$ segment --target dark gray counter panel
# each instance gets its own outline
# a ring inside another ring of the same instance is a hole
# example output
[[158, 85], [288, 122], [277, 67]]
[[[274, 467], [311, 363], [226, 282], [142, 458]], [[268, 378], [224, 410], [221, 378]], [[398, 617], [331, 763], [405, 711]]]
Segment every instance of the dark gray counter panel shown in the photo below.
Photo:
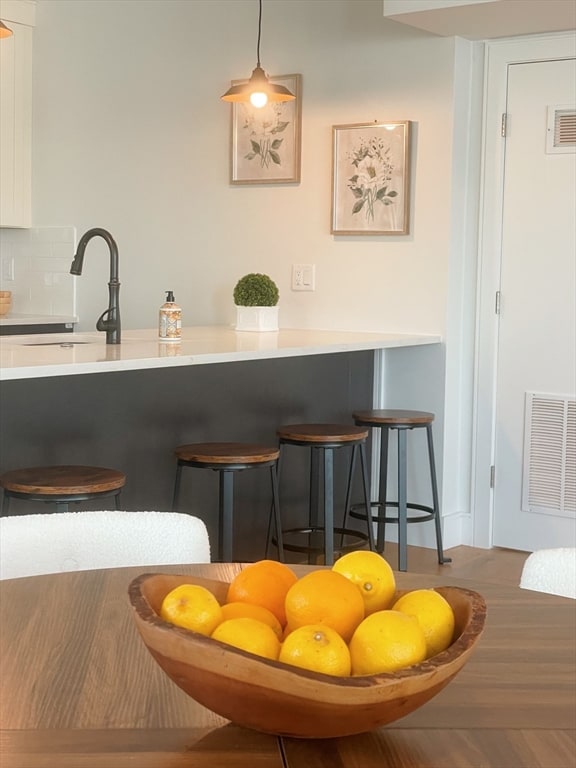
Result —
[[[351, 414], [354, 409], [372, 407], [373, 352], [356, 352], [267, 360], [2, 382], [0, 404], [0, 470], [43, 464], [97, 464], [118, 468], [129, 476], [121, 504], [126, 509], [170, 510], [175, 464], [173, 448], [180, 443], [203, 441], [254, 441], [276, 445], [275, 427], [283, 422], [321, 421], [352, 423]], [[252, 470], [237, 474], [235, 530], [237, 560], [263, 558], [269, 506], [269, 475], [266, 470]], [[218, 475], [211, 471], [190, 469], [183, 472], [182, 508], [205, 519], [215, 542], [217, 519]], [[306, 451], [290, 448], [282, 480], [283, 514], [290, 525], [304, 521], [306, 515], [307, 483]], [[343, 451], [336, 451], [337, 487], [344, 493], [346, 468]], [[39, 504], [13, 503], [11, 513], [43, 511]]]

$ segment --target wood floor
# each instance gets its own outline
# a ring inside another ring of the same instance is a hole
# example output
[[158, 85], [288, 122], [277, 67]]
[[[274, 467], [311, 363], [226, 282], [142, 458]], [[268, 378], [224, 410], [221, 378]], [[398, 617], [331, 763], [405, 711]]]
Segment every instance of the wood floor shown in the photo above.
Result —
[[[415, 547], [408, 547], [408, 571], [438, 575], [446, 574], [454, 577], [469, 578], [515, 586], [519, 585], [523, 564], [530, 553], [500, 548], [482, 549], [463, 545], [446, 550], [445, 554], [453, 559], [450, 564], [442, 565], [438, 564], [435, 550]], [[386, 546], [385, 557], [395, 570], [397, 569], [397, 549], [395, 544], [387, 542]]]
[[[437, 554], [435, 549], [408, 546], [407, 563], [409, 572], [468, 579], [497, 583], [512, 586], [519, 586], [523, 565], [530, 553], [501, 548], [484, 549], [461, 545], [445, 551], [446, 556], [452, 558], [452, 563], [441, 565], [437, 562]], [[398, 560], [397, 545], [392, 542], [386, 542], [384, 556], [394, 570], [398, 570]], [[308, 561], [297, 556], [292, 559], [287, 552], [286, 563], [307, 563]], [[323, 558], [318, 558], [318, 565], [323, 564]]]

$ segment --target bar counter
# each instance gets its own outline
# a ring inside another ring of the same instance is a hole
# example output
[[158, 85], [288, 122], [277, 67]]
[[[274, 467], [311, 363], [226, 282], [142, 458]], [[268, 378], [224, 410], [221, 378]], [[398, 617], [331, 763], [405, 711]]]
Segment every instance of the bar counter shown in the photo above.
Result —
[[[123, 331], [120, 345], [106, 345], [104, 333], [77, 333], [3, 337], [0, 341], [1, 392], [0, 403], [0, 472], [37, 465], [80, 464], [115, 468], [127, 474], [127, 482], [121, 497], [121, 507], [132, 510], [170, 510], [176, 466], [174, 451], [178, 445], [194, 442], [232, 441], [274, 446], [277, 442], [276, 429], [280, 424], [310, 422], [351, 423], [353, 409], [374, 407], [396, 368], [388, 357], [412, 353], [423, 360], [417, 376], [431, 388], [437, 379], [441, 381], [442, 346], [438, 337], [424, 335], [297, 330], [261, 333], [237, 332], [227, 327], [184, 328], [181, 343], [158, 342], [156, 330]], [[234, 556], [247, 561], [264, 556], [269, 504], [268, 480], [258, 472], [242, 472], [235, 483]], [[215, 541], [218, 533], [218, 486], [216, 473], [190, 470], [184, 478], [180, 509], [204, 518]], [[283, 519], [288, 527], [300, 527], [307, 516], [307, 472], [299, 456], [289, 456], [283, 471]], [[344, 498], [348, 453], [338, 451], [335, 494]], [[38, 513], [38, 503], [21, 501], [13, 506], [13, 514]]]
[[159, 341], [156, 329], [128, 330], [122, 332], [122, 342], [117, 345], [106, 345], [104, 333], [45, 334], [3, 337], [0, 341], [0, 380], [9, 380], [112, 372], [306, 356], [438, 344], [441, 340], [440, 336], [421, 334], [349, 332], [308, 329], [302, 330], [283, 329], [277, 332], [238, 332], [227, 326], [185, 327], [180, 343]]

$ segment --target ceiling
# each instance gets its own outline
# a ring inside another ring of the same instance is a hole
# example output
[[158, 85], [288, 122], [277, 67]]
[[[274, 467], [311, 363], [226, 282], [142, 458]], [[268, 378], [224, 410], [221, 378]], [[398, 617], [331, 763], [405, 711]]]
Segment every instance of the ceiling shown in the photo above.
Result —
[[491, 39], [501, 37], [571, 30], [576, 30], [576, 0], [383, 0], [385, 17], [442, 36], [458, 36], [473, 40]]

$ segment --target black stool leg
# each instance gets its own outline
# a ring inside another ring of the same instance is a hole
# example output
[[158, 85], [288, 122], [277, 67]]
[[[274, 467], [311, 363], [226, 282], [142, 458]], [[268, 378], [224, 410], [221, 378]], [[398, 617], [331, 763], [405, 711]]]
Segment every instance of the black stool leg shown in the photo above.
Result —
[[320, 483], [320, 472], [319, 461], [320, 457], [319, 453], [321, 449], [312, 447], [310, 454], [310, 468], [309, 491], [309, 516], [308, 520], [309, 526], [314, 527], [320, 526], [319, 515], [319, 503], [320, 495], [319, 491]]
[[177, 511], [177, 505], [179, 497], [180, 489], [182, 468], [182, 464], [178, 460], [175, 479], [172, 503], [172, 511]]
[[[310, 471], [309, 494], [309, 514], [308, 523], [311, 530], [309, 544], [312, 548], [318, 535], [317, 529], [321, 524], [319, 517], [320, 499], [320, 488], [322, 469], [320, 465], [321, 453], [324, 449], [311, 447], [310, 454]], [[308, 554], [308, 564], [315, 564], [315, 555], [311, 548]]]
[[233, 471], [227, 470], [219, 470], [220, 476], [219, 520], [219, 554], [221, 562], [232, 562], [233, 515]]
[[406, 439], [406, 430], [401, 428], [398, 431], [398, 555], [399, 571], [407, 571], [407, 462]]
[[[352, 451], [348, 475], [346, 495], [342, 528], [345, 530], [347, 525], [348, 514], [350, 507], [352, 492], [352, 488], [356, 458], [356, 452], [357, 446], [355, 443], [352, 447]], [[341, 545], [343, 544], [344, 532], [341, 536]], [[368, 512], [370, 515], [370, 508]]]
[[9, 510], [10, 504], [10, 496], [5, 490], [3, 496], [2, 512], [2, 516], [3, 516], [7, 515]]
[[57, 500], [56, 505], [56, 510], [58, 513], [63, 512], [68, 512], [69, 510], [69, 506], [68, 502], [58, 502]]
[[[359, 445], [360, 451], [361, 469], [364, 493], [364, 498], [366, 510], [366, 517], [368, 532], [369, 549], [375, 552], [375, 546], [373, 526], [371, 511], [371, 502], [369, 490], [368, 475], [364, 442]], [[356, 445], [352, 447], [355, 453]]]
[[333, 483], [334, 479], [333, 474], [333, 448], [323, 448], [324, 460], [323, 466], [324, 470], [324, 524], [325, 546], [325, 565], [333, 566], [334, 562], [334, 502]]
[[121, 492], [119, 491], [118, 493], [114, 494], [115, 508], [116, 510], [120, 510], [120, 498]]
[[[280, 562], [284, 562], [284, 553], [281, 518], [280, 512], [279, 501], [278, 478], [276, 466], [272, 465], [270, 468], [271, 476], [272, 493], [276, 538], [277, 543], [278, 555]], [[268, 553], [268, 543], [270, 540], [270, 534], [269, 532], [267, 543], [267, 555]]]
[[387, 491], [388, 455], [389, 431], [388, 427], [382, 427], [381, 432], [379, 493], [379, 499], [381, 512], [377, 525], [377, 552], [384, 553], [385, 547], [385, 529], [386, 523], [385, 519], [386, 513]]
[[[266, 556], [268, 559], [273, 536], [272, 531], [272, 527], [273, 515], [276, 522], [276, 537], [279, 554], [280, 557], [279, 542], [279, 537], [282, 536], [282, 526], [279, 511], [279, 505], [275, 508], [273, 499], [268, 520], [268, 525], [266, 541]], [[283, 447], [281, 443], [278, 459], [275, 466], [276, 487], [276, 491], [279, 499], [279, 489], [283, 450], [282, 449]], [[283, 557], [279, 558], [283, 561]]]
[[436, 473], [435, 468], [435, 462], [432, 431], [432, 426], [428, 425], [426, 428], [428, 447], [430, 470], [433, 501], [434, 518], [435, 524], [438, 560], [439, 564], [444, 564], [452, 562], [451, 558], [445, 556], [443, 552], [442, 535], [439, 503]]

